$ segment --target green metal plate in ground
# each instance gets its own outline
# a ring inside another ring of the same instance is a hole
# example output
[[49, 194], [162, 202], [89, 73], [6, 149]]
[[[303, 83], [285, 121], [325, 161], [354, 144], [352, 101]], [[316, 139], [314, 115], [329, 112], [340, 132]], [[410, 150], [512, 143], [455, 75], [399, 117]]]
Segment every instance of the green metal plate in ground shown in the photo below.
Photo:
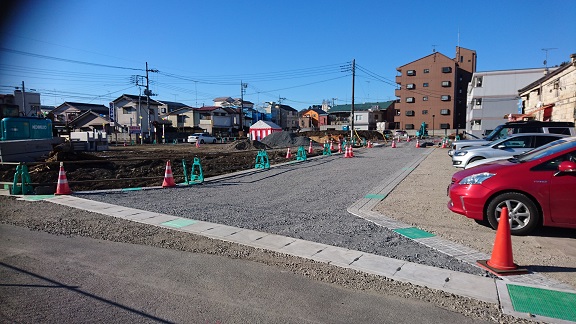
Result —
[[395, 229], [394, 231], [401, 235], [402, 235], [411, 239], [416, 239], [432, 237], [436, 236], [437, 235], [422, 230], [415, 227], [411, 227], [409, 228], [405, 228]]
[[514, 285], [508, 284], [507, 287], [514, 310], [518, 312], [529, 313], [559, 319], [570, 321], [576, 321], [576, 294], [538, 288]]
[[178, 219], [177, 219], [165, 222], [160, 225], [162, 225], [170, 227], [179, 228], [183, 227], [197, 223], [197, 221], [196, 220], [180, 218]]
[[364, 196], [364, 198], [371, 199], [379, 199], [381, 200], [385, 198], [386, 196], [384, 195], [372, 194], [368, 194]]
[[30, 201], [35, 201], [47, 199], [55, 197], [55, 195], [32, 195], [28, 196], [23, 196], [24, 199]]

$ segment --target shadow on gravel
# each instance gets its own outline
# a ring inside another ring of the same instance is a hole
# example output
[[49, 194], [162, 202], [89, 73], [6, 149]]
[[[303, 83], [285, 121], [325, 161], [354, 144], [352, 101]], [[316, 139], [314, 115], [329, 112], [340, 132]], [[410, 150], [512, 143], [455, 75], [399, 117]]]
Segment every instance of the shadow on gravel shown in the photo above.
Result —
[[534, 231], [534, 232], [529, 235], [533, 236], [546, 237], [571, 238], [576, 239], [576, 229], [557, 228], [551, 227], [544, 227]]
[[546, 266], [548, 265], [529, 265], [524, 267], [530, 270], [528, 271], [543, 273], [572, 273], [576, 272], [576, 268], [572, 267]]

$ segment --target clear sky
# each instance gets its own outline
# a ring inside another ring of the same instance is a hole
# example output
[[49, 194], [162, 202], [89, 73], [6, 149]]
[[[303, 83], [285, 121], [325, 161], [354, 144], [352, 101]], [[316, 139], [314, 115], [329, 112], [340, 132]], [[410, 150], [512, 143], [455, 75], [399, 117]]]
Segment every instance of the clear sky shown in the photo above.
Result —
[[66, 101], [107, 104], [123, 93], [138, 95], [140, 88], [130, 81], [133, 75], [145, 75], [145, 63], [159, 72], [150, 72], [151, 90], [158, 95], [153, 99], [182, 102], [190, 106], [212, 105], [212, 99], [223, 96], [240, 97], [241, 81], [248, 84], [244, 98], [257, 106], [284, 98], [282, 102], [300, 110], [328, 99], [337, 104], [351, 103], [352, 81], [349, 65], [354, 58], [357, 64], [355, 102], [374, 102], [394, 99], [396, 68], [432, 53], [433, 49], [454, 58], [456, 45], [478, 51], [478, 71], [532, 68], [543, 67], [547, 52], [549, 67], [570, 60], [569, 55], [576, 52], [576, 0], [437, 1], [331, 0], [248, 1], [102, 0], [23, 0], [3, 1], [0, 41], [0, 93], [9, 94], [24, 81], [26, 89], [40, 91], [43, 105], [58, 105]]

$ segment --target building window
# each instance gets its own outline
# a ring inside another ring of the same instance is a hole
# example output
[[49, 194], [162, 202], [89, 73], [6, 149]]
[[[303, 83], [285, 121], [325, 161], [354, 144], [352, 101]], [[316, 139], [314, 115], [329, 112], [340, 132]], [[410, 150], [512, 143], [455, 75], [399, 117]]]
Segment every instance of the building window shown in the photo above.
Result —
[[131, 110], [133, 109], [130, 108], [122, 108], [122, 113], [125, 114], [131, 114]]
[[429, 85], [429, 83], [423, 83], [423, 87], [428, 87]]
[[441, 101], [450, 101], [451, 99], [450, 95], [442, 95], [441, 97]]
[[405, 127], [407, 129], [414, 129], [414, 124], [406, 124]]
[[361, 121], [362, 119], [362, 115], [355, 115], [355, 120], [357, 121]]
[[416, 113], [412, 110], [408, 110], [407, 112], [406, 110], [406, 116], [414, 116], [415, 114]]
[[452, 68], [450, 67], [442, 67], [442, 73], [450, 73], [452, 72]]
[[476, 98], [475, 101], [475, 105], [479, 106], [480, 105], [482, 104], [482, 98]]
[[407, 84], [406, 87], [406, 89], [415, 89], [415, 84]]
[[429, 73], [430, 72], [429, 69], [425, 69], [424, 68], [423, 73]]
[[440, 129], [448, 129], [450, 128], [450, 124], [448, 123], [441, 123], [440, 125]]
[[408, 70], [407, 72], [407, 76], [414, 76], [416, 75], [416, 71], [414, 70]]
[[399, 110], [395, 110], [396, 112], [396, 116], [400, 116], [401, 115], [401, 111]]
[[476, 77], [476, 83], [475, 81], [476, 87], [482, 87], [482, 83], [483, 79], [482, 77]]
[[451, 85], [451, 81], [442, 81], [441, 86], [444, 87], [450, 87]]
[[424, 101], [428, 101], [428, 96], [423, 96], [422, 100]]
[[441, 109], [440, 112], [441, 115], [450, 115], [450, 110], [448, 109]]
[[407, 103], [413, 103], [415, 102], [415, 98], [413, 97], [407, 97], [406, 100]]
[[422, 110], [422, 115], [427, 115], [428, 114], [428, 110]]

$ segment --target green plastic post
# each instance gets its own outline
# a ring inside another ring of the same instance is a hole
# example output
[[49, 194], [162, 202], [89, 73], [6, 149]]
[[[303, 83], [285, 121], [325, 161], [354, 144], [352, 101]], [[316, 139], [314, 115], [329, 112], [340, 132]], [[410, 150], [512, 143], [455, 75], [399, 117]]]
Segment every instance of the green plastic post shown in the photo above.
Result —
[[270, 167], [269, 158], [266, 151], [264, 150], [260, 150], [257, 155], [256, 157], [255, 168], [258, 169], [269, 169]]
[[16, 195], [20, 194], [24, 195], [33, 193], [33, 187], [30, 185], [31, 181], [27, 166], [21, 163], [16, 167], [16, 171], [14, 177], [12, 189], [12, 194]]
[[306, 150], [303, 145], [298, 148], [296, 160], [299, 161], [305, 161], [307, 159], [307, 155]]
[[330, 149], [330, 145], [329, 143], [325, 143], [323, 149], [323, 153], [321, 154], [326, 155], [331, 155], [332, 153]]
[[204, 179], [202, 167], [200, 162], [200, 158], [196, 157], [195, 157], [192, 165], [191, 174], [190, 184], [199, 183], [203, 183]]
[[187, 184], [189, 183], [187, 173], [186, 160], [184, 159], [182, 159], [183, 171], [184, 179], [184, 183]]

